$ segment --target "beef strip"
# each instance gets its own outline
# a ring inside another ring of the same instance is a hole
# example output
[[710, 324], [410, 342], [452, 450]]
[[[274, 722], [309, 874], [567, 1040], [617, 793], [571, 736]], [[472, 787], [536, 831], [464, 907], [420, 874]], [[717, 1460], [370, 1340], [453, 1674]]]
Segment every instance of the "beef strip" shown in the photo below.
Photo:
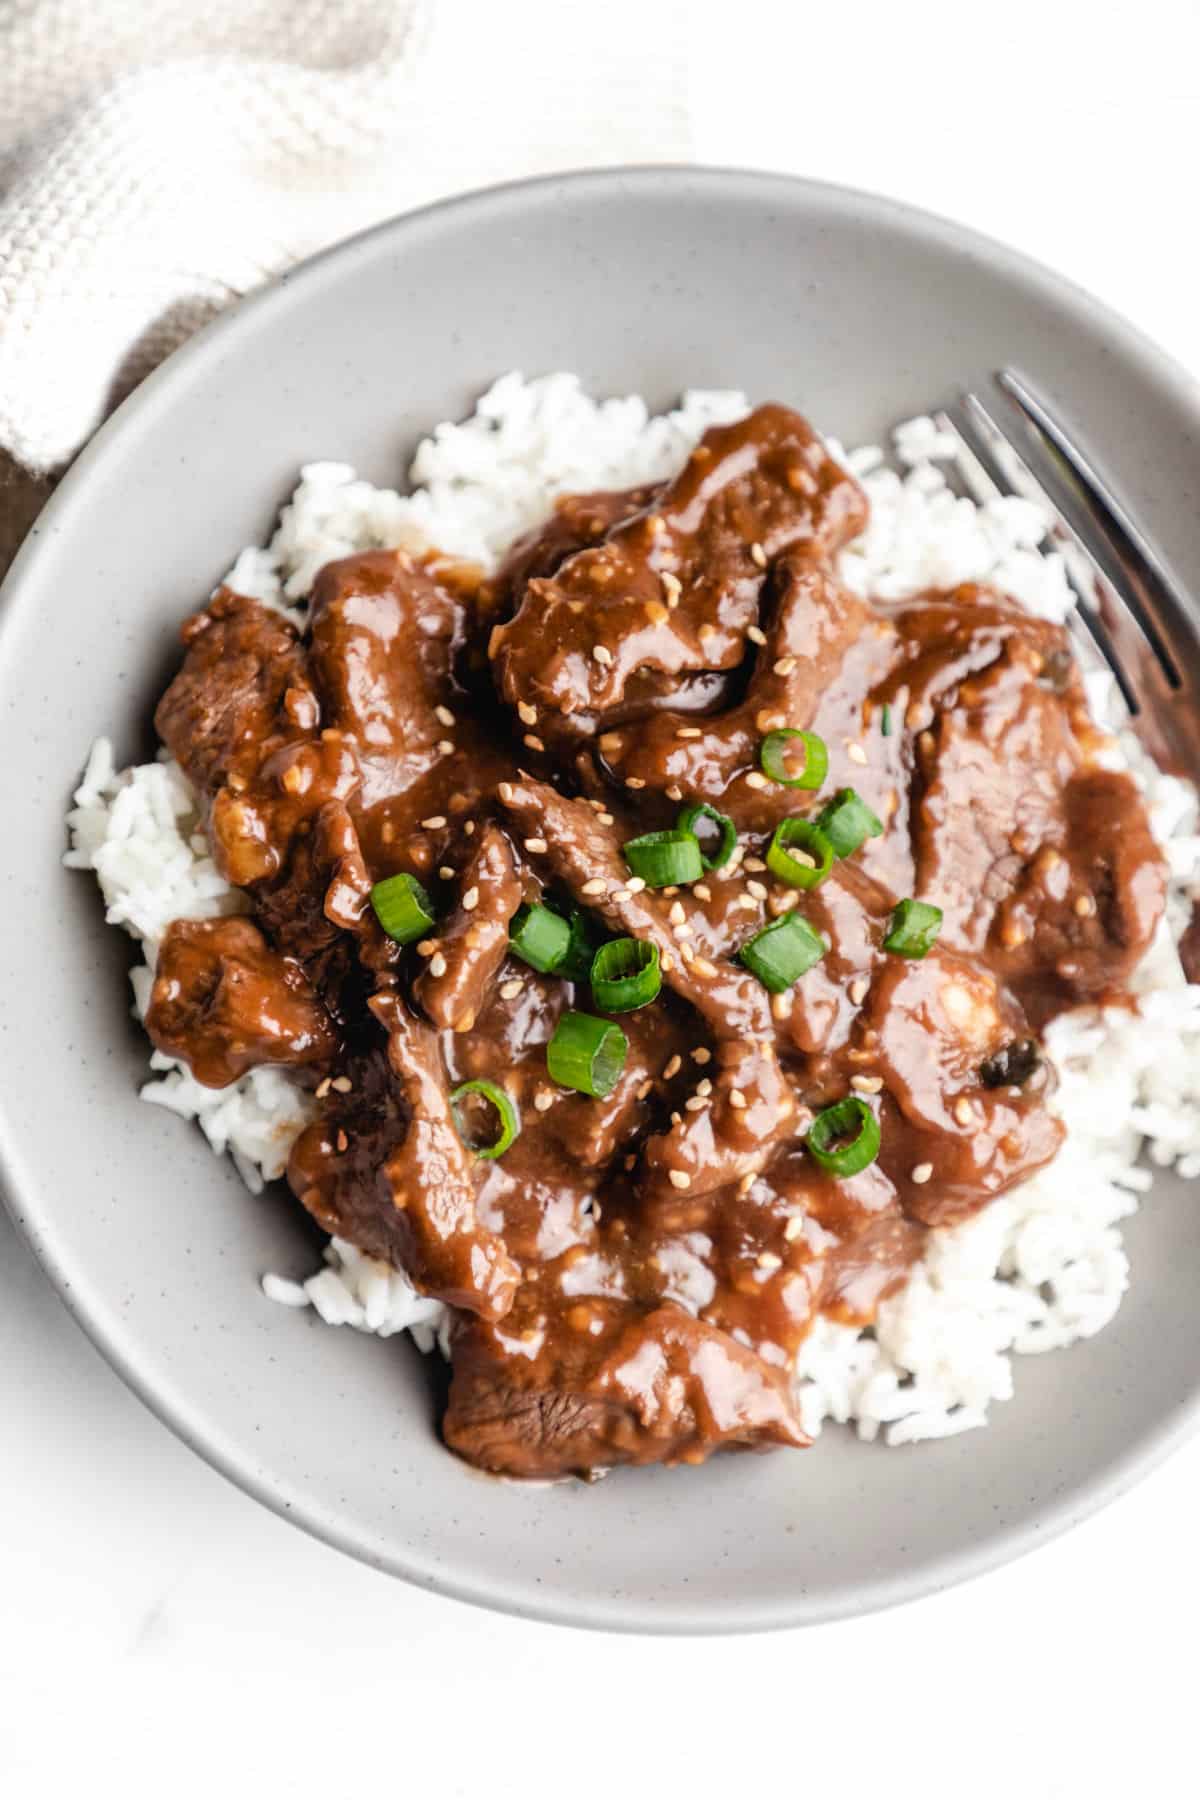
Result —
[[514, 1355], [501, 1330], [467, 1328], [454, 1344], [454, 1371], [443, 1430], [448, 1446], [481, 1468], [518, 1476], [555, 1476], [626, 1464], [701, 1461], [715, 1449], [729, 1447], [803, 1446], [810, 1441], [797, 1420], [786, 1371], [769, 1369], [754, 1353], [675, 1306], [662, 1306], [647, 1314], [616, 1305], [600, 1339], [560, 1340], [553, 1368], [546, 1371], [540, 1359]]
[[800, 416], [780, 406], [763, 406], [740, 422], [709, 430], [680, 475], [663, 489], [652, 509], [615, 528], [602, 543], [569, 556], [553, 577], [528, 581], [515, 619], [494, 631], [490, 648], [498, 687], [509, 705], [533, 710], [542, 740], [595, 735], [622, 705], [631, 684], [651, 676], [679, 677], [690, 672], [732, 670], [743, 660], [745, 631], [756, 622], [765, 568], [792, 545], [807, 544], [817, 554], [829, 554], [858, 531], [866, 516], [862, 491]]
[[198, 1082], [217, 1089], [228, 1085], [256, 1066], [325, 1067], [337, 1054], [338, 1038], [300, 963], [275, 951], [252, 920], [236, 916], [170, 923], [159, 947], [146, 1028], [158, 1050], [187, 1061]]
[[[326, 1229], [405, 1269], [421, 1290], [456, 1307], [498, 1320], [509, 1309], [520, 1274], [498, 1237], [483, 1225], [477, 1215], [473, 1158], [455, 1126], [436, 1036], [429, 1027], [414, 1019], [398, 996], [384, 992], [371, 1001], [371, 1010], [387, 1032], [387, 1064], [397, 1092], [390, 1093], [385, 1109], [388, 1129], [380, 1133], [372, 1122], [376, 1104], [364, 1109], [362, 1089], [332, 1098], [324, 1117], [301, 1135], [289, 1160], [289, 1180], [299, 1199]], [[375, 1059], [374, 1093], [379, 1090], [379, 1059]]]
[[461, 877], [461, 889], [457, 908], [429, 939], [429, 956], [414, 984], [414, 994], [432, 1023], [444, 1029], [465, 1033], [474, 1026], [508, 951], [509, 923], [523, 901], [524, 889], [509, 843], [497, 825], [486, 823]]

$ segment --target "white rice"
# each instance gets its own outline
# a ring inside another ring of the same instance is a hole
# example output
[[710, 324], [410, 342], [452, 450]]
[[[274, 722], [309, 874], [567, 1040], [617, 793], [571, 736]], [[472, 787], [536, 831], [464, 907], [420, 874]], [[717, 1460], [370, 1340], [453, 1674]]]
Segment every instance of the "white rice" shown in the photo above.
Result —
[[[1140, 781], [1173, 877], [1166, 921], [1138, 976], [1138, 1009], [1081, 1009], [1055, 1022], [1047, 1042], [1062, 1077], [1058, 1102], [1069, 1136], [1055, 1163], [964, 1225], [934, 1233], [904, 1292], [885, 1303], [871, 1332], [819, 1320], [796, 1368], [802, 1414], [814, 1433], [826, 1419], [855, 1424], [860, 1437], [898, 1444], [949, 1435], [986, 1423], [989, 1404], [1012, 1395], [1012, 1355], [1063, 1348], [1100, 1330], [1116, 1313], [1129, 1278], [1119, 1227], [1152, 1184], [1151, 1165], [1200, 1175], [1200, 987], [1187, 987], [1175, 948], [1200, 890], [1200, 806], [1193, 786], [1161, 773], [1126, 732], [1112, 752]], [[629, 485], [671, 476], [705, 429], [747, 410], [740, 392], [688, 392], [677, 411], [653, 417], [639, 397], [594, 402], [571, 374], [526, 381], [515, 372], [496, 381], [467, 422], [441, 424], [416, 452], [409, 495], [371, 486], [342, 463], [309, 464], [269, 546], [242, 551], [228, 584], [300, 616], [315, 573], [328, 559], [368, 548], [428, 543], [492, 568], [514, 537], [542, 520], [557, 493]], [[859, 592], [889, 598], [969, 580], [993, 580], [1040, 616], [1065, 620], [1074, 602], [1060, 557], [1040, 551], [1046, 523], [1030, 502], [1006, 498], [981, 507], [954, 494], [940, 468], [954, 453], [931, 419], [917, 418], [897, 429], [892, 458], [874, 446], [843, 453], [870, 494], [871, 525], [842, 556], [842, 577]], [[107, 739], [95, 744], [71, 812], [68, 865], [95, 871], [110, 920], [141, 941], [145, 960], [131, 975], [137, 1017], [147, 1005], [157, 944], [170, 919], [242, 911], [245, 899], [221, 879], [209, 855], [189, 782], [168, 759], [117, 771]], [[201, 1087], [181, 1064], [154, 1051], [142, 1097], [198, 1122], [216, 1152], [229, 1151], [251, 1192], [282, 1175], [291, 1143], [313, 1113], [310, 1098], [281, 1070], [259, 1069], [221, 1092]], [[261, 1280], [267, 1298], [382, 1337], [408, 1329], [424, 1350], [446, 1341], [447, 1309], [418, 1294], [402, 1274], [333, 1238], [321, 1269], [301, 1283], [268, 1273]], [[1117, 723], [1112, 677], [1099, 670], [1086, 676], [1096, 717]]]

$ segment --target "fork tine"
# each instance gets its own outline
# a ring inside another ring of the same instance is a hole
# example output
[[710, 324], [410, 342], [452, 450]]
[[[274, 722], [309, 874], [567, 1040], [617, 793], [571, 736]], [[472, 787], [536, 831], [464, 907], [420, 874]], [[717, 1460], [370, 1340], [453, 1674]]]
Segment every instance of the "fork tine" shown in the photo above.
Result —
[[1141, 711], [1139, 698], [1104, 620], [1112, 593], [1094, 556], [978, 398], [968, 391], [962, 398], [963, 430], [948, 419], [949, 428], [975, 462], [991, 492], [986, 498], [1014, 494], [1033, 502], [1049, 520], [1048, 530], [1062, 558], [1067, 579], [1078, 602], [1066, 624], [1080, 647], [1100, 658], [1114, 679], [1129, 712], [1135, 716]]
[[1050, 458], [1061, 479], [1082, 498], [1089, 519], [1096, 525], [1121, 572], [1127, 592], [1120, 597], [1128, 604], [1172, 687], [1179, 689], [1184, 683], [1177, 659], [1169, 648], [1158, 616], [1165, 607], [1169, 617], [1188, 614], [1179, 597], [1181, 590], [1115, 495], [1028, 382], [1015, 371], [1007, 367], [997, 372], [994, 379], [1022, 416], [1027, 430]]

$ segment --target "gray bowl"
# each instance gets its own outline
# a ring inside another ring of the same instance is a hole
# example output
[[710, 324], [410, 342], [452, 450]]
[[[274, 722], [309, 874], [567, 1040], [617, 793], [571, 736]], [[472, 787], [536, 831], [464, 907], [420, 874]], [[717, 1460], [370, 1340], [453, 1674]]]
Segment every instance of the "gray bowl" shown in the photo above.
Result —
[[395, 483], [416, 440], [434, 420], [463, 413], [497, 371], [573, 369], [597, 392], [640, 390], [662, 405], [686, 385], [731, 386], [793, 402], [848, 441], [861, 442], [1011, 359], [1063, 400], [1180, 572], [1200, 587], [1200, 398], [1186, 378], [1120, 320], [1046, 271], [957, 227], [857, 193], [753, 174], [659, 168], [568, 176], [473, 195], [388, 224], [317, 259], [247, 302], [180, 352], [123, 406], [66, 478], [6, 583], [0, 633], [2, 883], [0, 1144], [9, 1205], [65, 1300], [102, 1351], [164, 1421], [247, 1491], [345, 1551], [433, 1590], [556, 1621], [643, 1631], [749, 1630], [826, 1619], [891, 1604], [979, 1572], [1056, 1534], [1134, 1482], [1190, 1428], [1200, 1394], [1200, 1208], [1165, 1179], [1127, 1232], [1134, 1284], [1115, 1324], [1089, 1345], [1017, 1365], [1017, 1394], [985, 1433], [889, 1452], [831, 1430], [812, 1453], [718, 1459], [701, 1471], [623, 1473], [595, 1487], [520, 1488], [476, 1476], [439, 1446], [430, 1369], [407, 1344], [371, 1340], [267, 1303], [255, 1280], [267, 1268], [302, 1276], [314, 1266], [314, 1240], [296, 1206], [278, 1194], [252, 1200], [190, 1127], [136, 1100], [146, 1046], [127, 1015], [127, 943], [103, 924], [95, 885], [61, 869], [63, 811], [92, 737], [109, 731], [123, 760], [147, 750], [151, 704], [176, 656], [176, 629], [245, 542], [262, 540], [305, 459], [346, 458], [373, 480]]

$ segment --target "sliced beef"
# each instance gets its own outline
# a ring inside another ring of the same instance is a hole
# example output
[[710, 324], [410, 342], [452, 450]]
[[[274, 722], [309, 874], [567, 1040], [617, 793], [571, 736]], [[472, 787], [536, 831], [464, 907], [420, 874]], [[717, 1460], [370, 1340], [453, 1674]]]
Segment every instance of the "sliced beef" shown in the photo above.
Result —
[[509, 549], [496, 581], [502, 615], [509, 616], [520, 603], [528, 580], [552, 577], [569, 555], [599, 542], [612, 531], [648, 508], [661, 490], [661, 483], [624, 490], [562, 495], [556, 499], [549, 520], [520, 537]]
[[[405, 1269], [423, 1292], [489, 1319], [500, 1319], [510, 1307], [520, 1274], [499, 1238], [480, 1221], [477, 1211], [474, 1158], [456, 1128], [435, 1033], [409, 1013], [400, 997], [385, 992], [371, 1001], [371, 1009], [387, 1033], [386, 1131], [377, 1130], [372, 1118], [379, 1105], [365, 1106], [366, 1091], [361, 1084], [329, 1104], [320, 1121], [300, 1136], [289, 1164], [289, 1181], [300, 1199], [326, 1229]], [[377, 1058], [373, 1064], [376, 1096], [383, 1079]]]
[[216, 789], [247, 760], [254, 766], [265, 748], [317, 724], [317, 708], [308, 677], [297, 630], [279, 613], [258, 602], [222, 588], [206, 610], [189, 617], [181, 632], [187, 652], [184, 664], [159, 702], [154, 721], [160, 737], [192, 781], [204, 792]]
[[734, 669], [744, 656], [744, 634], [757, 618], [765, 570], [773, 559], [794, 545], [806, 544], [817, 554], [829, 554], [854, 535], [865, 519], [865, 502], [856, 481], [833, 459], [805, 421], [787, 408], [767, 405], [736, 424], [710, 429], [681, 474], [664, 488], [653, 508], [612, 531], [603, 543], [570, 556], [552, 577], [528, 581], [516, 618], [493, 634], [491, 650], [498, 687], [509, 704], [536, 714], [537, 734], [546, 740], [594, 735], [623, 704], [630, 685], [652, 677]]
[[414, 985], [415, 996], [432, 1023], [443, 1029], [462, 1032], [471, 1030], [482, 1012], [493, 982], [508, 954], [509, 924], [522, 902], [525, 890], [508, 841], [498, 826], [489, 822], [477, 837], [476, 846], [462, 874], [457, 907], [427, 940], [432, 948]]
[[737, 705], [704, 717], [672, 710], [605, 732], [599, 746], [604, 768], [622, 784], [631, 779], [674, 800], [705, 801], [730, 815], [742, 829], [767, 830], [783, 816], [814, 804], [815, 798], [762, 778], [758, 759], [763, 738], [773, 729], [807, 729], [847, 655], [868, 629], [878, 637], [881, 663], [892, 633], [874, 620], [868, 607], [839, 584], [827, 565], [795, 551], [782, 558], [773, 571], [764, 611], [763, 645], [747, 647], [751, 669], [743, 697]]
[[274, 949], [252, 920], [239, 916], [196, 921], [178, 920], [169, 925], [159, 948], [146, 1028], [157, 1048], [186, 1062], [199, 1082], [216, 1089], [228, 1085], [256, 1066], [325, 1067], [333, 1061], [339, 1040], [300, 963]]
[[807, 1444], [795, 1412], [786, 1371], [770, 1368], [754, 1353], [675, 1306], [663, 1306], [644, 1316], [622, 1306], [584, 1308], [603, 1328], [598, 1343], [582, 1334], [555, 1342], [552, 1357], [511, 1355], [501, 1332], [469, 1327], [455, 1343], [453, 1380], [442, 1432], [449, 1447], [479, 1467], [498, 1473], [545, 1478], [620, 1465], [703, 1460], [717, 1448]]

